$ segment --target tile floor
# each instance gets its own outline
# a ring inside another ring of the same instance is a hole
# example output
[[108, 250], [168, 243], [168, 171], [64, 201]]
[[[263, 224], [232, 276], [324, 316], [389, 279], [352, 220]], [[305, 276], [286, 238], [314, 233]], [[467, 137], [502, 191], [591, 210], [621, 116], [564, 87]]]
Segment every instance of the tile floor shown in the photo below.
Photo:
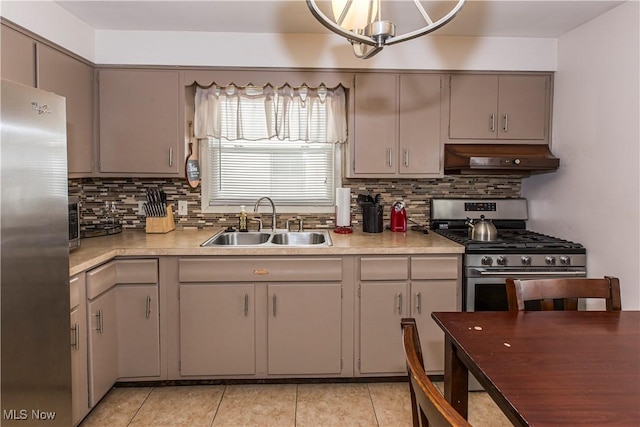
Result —
[[[411, 411], [407, 382], [384, 383], [281, 384], [211, 385], [156, 387], [125, 387], [112, 389], [82, 423], [79, 427], [153, 427], [176, 426], [194, 427], [251, 426], [280, 426], [315, 427], [334, 426], [411, 427]], [[512, 426], [485, 392], [473, 392], [470, 397], [469, 420], [475, 427]], [[442, 392], [442, 383], [435, 384]]]

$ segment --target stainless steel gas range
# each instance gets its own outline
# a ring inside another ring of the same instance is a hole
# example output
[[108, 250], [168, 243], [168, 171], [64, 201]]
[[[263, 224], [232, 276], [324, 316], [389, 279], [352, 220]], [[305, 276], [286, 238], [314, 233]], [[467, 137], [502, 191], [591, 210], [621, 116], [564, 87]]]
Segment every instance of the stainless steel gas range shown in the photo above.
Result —
[[[506, 278], [586, 277], [586, 249], [581, 244], [527, 230], [528, 208], [526, 199], [433, 199], [431, 206], [431, 229], [439, 234], [465, 246], [465, 252], [463, 264], [463, 306], [465, 311], [500, 311], [508, 309], [505, 282]], [[497, 237], [489, 241], [472, 240], [469, 236], [467, 221], [480, 219], [481, 215], [497, 227]]]

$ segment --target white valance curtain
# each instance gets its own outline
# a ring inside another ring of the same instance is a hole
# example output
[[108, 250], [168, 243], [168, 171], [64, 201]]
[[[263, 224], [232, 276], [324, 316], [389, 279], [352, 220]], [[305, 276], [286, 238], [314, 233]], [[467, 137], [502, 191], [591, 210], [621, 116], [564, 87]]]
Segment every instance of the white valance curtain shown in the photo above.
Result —
[[334, 88], [327, 88], [323, 86], [312, 88], [306, 86], [294, 87], [287, 84], [277, 88], [267, 85], [262, 87], [229, 85], [219, 86], [215, 84], [207, 88], [196, 87], [194, 130], [195, 138], [206, 138], [211, 137], [227, 141], [242, 140], [254, 141], [261, 140], [277, 140], [341, 143], [347, 140], [346, 100], [345, 89], [340, 85]]

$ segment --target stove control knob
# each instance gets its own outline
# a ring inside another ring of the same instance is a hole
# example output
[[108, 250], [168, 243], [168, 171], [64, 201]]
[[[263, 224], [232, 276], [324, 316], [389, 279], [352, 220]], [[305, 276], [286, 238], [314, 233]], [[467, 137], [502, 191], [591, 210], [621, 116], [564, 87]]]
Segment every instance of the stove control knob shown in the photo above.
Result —
[[507, 257], [501, 256], [499, 256], [496, 261], [497, 261], [497, 264], [501, 266], [506, 266], [508, 262], [508, 261]]
[[545, 257], [545, 262], [546, 264], [551, 266], [556, 265], [556, 258], [553, 256], [549, 256]]
[[521, 259], [521, 264], [526, 266], [530, 266], [532, 261], [532, 260], [530, 256], [522, 256]]
[[571, 265], [571, 258], [568, 256], [562, 256], [561, 255], [560, 260], [561, 265], [567, 266]]
[[486, 266], [490, 266], [493, 264], [493, 260], [491, 257], [487, 256], [483, 256], [481, 260], [481, 264]]

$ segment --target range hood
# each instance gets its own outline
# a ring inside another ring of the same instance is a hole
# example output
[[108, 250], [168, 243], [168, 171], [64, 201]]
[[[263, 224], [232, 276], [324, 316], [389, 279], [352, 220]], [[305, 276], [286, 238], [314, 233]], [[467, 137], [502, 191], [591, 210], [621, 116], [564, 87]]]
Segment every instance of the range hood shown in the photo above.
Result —
[[502, 174], [526, 176], [533, 174], [552, 172], [559, 168], [559, 159], [553, 156], [547, 145], [527, 144], [445, 144], [444, 167], [445, 175], [459, 174], [474, 175], [481, 175]]

